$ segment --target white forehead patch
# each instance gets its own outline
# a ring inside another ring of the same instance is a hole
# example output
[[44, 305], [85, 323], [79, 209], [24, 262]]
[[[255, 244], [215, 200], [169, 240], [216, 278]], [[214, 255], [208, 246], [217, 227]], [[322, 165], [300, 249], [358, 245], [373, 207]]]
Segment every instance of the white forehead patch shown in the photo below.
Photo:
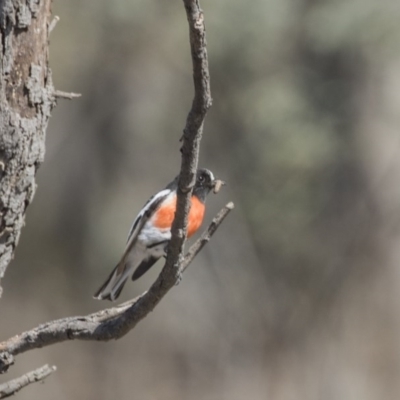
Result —
[[204, 169], [204, 172], [208, 173], [212, 182], [213, 180], [214, 182], [215, 178], [213, 174], [210, 170], [206, 169]]

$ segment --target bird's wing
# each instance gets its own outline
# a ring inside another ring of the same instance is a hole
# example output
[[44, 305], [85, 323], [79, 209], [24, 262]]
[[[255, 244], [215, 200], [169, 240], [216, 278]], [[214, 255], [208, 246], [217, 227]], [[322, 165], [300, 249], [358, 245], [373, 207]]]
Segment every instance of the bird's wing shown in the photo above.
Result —
[[141, 229], [157, 209], [162, 202], [171, 192], [176, 190], [178, 186], [179, 175], [174, 178], [174, 180], [167, 185], [166, 188], [154, 195], [147, 201], [142, 209], [134, 221], [129, 231], [127, 241], [127, 247], [129, 247], [129, 243], [133, 237], [137, 236]]
[[[154, 214], [161, 204], [172, 192], [170, 189], [164, 189], [149, 199], [136, 218], [133, 223], [129, 233], [126, 247], [121, 259], [115, 270], [117, 277], [132, 267], [135, 268], [143, 259], [142, 251], [139, 246], [136, 251], [132, 251], [135, 247], [139, 234], [146, 223]], [[134, 258], [134, 260], [129, 260], [129, 258]]]
[[146, 259], [137, 267], [132, 276], [132, 280], [134, 281], [141, 277], [145, 272], [146, 272], [158, 261], [159, 257], [155, 257], [151, 256], [147, 259]]
[[135, 219], [129, 231], [127, 241], [127, 247], [129, 247], [129, 243], [137, 236], [144, 225], [151, 217], [158, 208], [162, 202], [171, 193], [171, 189], [164, 189], [153, 196], [148, 200], [140, 212]]

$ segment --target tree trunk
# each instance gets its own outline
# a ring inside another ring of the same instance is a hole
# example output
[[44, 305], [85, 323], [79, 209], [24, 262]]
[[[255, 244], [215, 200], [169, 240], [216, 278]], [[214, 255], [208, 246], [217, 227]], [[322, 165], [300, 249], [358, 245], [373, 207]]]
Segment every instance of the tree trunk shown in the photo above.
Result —
[[[1, 40], [0, 85], [0, 125], [1, 129], [0, 144], [0, 281], [3, 277], [6, 269], [13, 256], [25, 218], [25, 212], [33, 197], [35, 190], [35, 174], [44, 157], [45, 147], [45, 133], [52, 108], [55, 104], [54, 89], [51, 78], [51, 72], [48, 66], [48, 46], [49, 24], [51, 13], [51, 0], [0, 0], [0, 36]], [[3, 290], [0, 285], [0, 297]]]

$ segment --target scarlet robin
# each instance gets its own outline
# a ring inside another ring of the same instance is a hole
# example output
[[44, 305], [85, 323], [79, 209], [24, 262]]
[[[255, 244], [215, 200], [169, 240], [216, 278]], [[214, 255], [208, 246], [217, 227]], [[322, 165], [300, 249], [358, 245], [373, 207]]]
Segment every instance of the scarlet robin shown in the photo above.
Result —
[[[150, 198], [136, 217], [129, 232], [125, 251], [121, 259], [108, 278], [93, 297], [100, 300], [105, 299], [113, 301], [118, 298], [128, 278], [132, 275], [132, 280], [136, 280], [151, 268], [159, 258], [166, 255], [166, 251], [171, 237], [171, 227], [175, 216], [178, 182], [179, 175], [165, 188]], [[215, 179], [213, 173], [207, 169], [197, 169], [196, 180], [191, 199], [191, 205], [188, 220], [187, 237], [191, 237], [201, 226], [205, 211], [205, 199], [212, 189], [217, 192], [216, 188], [220, 186], [221, 181]]]

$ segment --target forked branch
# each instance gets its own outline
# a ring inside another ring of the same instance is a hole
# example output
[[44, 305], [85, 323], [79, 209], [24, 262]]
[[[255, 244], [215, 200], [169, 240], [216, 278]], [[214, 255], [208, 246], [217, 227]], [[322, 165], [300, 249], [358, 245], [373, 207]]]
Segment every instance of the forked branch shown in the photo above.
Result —
[[[161, 274], [147, 292], [132, 300], [117, 306], [99, 311], [90, 315], [64, 318], [46, 323], [0, 343], [0, 353], [4, 356], [0, 358], [0, 363], [3, 358], [8, 358], [34, 349], [69, 340], [87, 340], [106, 341], [120, 338], [134, 328], [138, 322], [146, 316], [161, 300], [160, 290], [163, 284]], [[210, 239], [222, 222], [233, 208], [233, 203], [228, 203], [217, 215], [212, 221], [208, 228], [202, 235], [190, 248], [180, 265], [182, 273], [188, 267], [198, 253]], [[0, 364], [0, 371], [5, 367]]]
[[[205, 116], [211, 104], [210, 86], [204, 22], [204, 16], [198, 0], [183, 0], [189, 25], [191, 54], [193, 63], [194, 95], [192, 106], [187, 118], [182, 139], [181, 152], [182, 156], [179, 182], [178, 187], [177, 210], [171, 233], [171, 239], [165, 264], [158, 278], [149, 289], [137, 298], [123, 304], [96, 312], [87, 316], [65, 318], [46, 323], [0, 343], [0, 372], [5, 372], [13, 362], [13, 357], [24, 352], [34, 349], [69, 340], [89, 340], [106, 341], [120, 338], [126, 334], [135, 327], [137, 323], [147, 316], [155, 307], [172, 287], [179, 281], [181, 273], [185, 270], [198, 253], [209, 240], [224, 219], [233, 208], [233, 203], [227, 204], [214, 219], [205, 233], [192, 245], [187, 254], [183, 257], [183, 246], [186, 238], [187, 222], [191, 195], [195, 180], [198, 161], [199, 150]], [[58, 97], [73, 98], [75, 94], [57, 92]], [[19, 379], [28, 377], [30, 382], [31, 375], [39, 371], [34, 371]], [[3, 385], [3, 387], [14, 385], [14, 380]]]

